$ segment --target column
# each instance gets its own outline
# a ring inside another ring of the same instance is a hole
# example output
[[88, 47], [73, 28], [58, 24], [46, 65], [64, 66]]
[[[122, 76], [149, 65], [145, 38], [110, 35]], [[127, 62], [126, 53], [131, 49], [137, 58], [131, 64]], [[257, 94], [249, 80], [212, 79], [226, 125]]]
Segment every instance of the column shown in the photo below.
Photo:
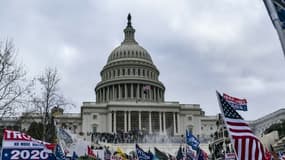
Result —
[[159, 112], [159, 132], [161, 135], [162, 131], [162, 126], [161, 123], [162, 125], [161, 116], [161, 112]]
[[151, 112], [149, 112], [149, 134], [153, 133], [152, 132], [152, 122], [151, 124], [152, 121]]
[[137, 92], [136, 96], [137, 94], [137, 99], [140, 99], [139, 94], [139, 89], [140, 85], [138, 84], [137, 84]]
[[151, 85], [151, 88], [149, 92], [149, 98], [152, 102], [154, 100], [153, 95], [153, 89], [154, 89]]
[[98, 102], [101, 102], [101, 92], [99, 88], [98, 93]]
[[106, 100], [109, 101], [109, 95], [110, 97], [109, 90], [110, 87], [105, 88], [107, 89], [107, 95]]
[[127, 132], [127, 114], [125, 110], [124, 113], [124, 132]]
[[141, 111], [139, 111], [139, 130], [141, 130]]
[[140, 87], [142, 87], [141, 92], [142, 99], [146, 99], [146, 93], [145, 95], [143, 90], [144, 84]]
[[127, 99], [128, 95], [127, 90], [128, 92], [127, 88], [127, 84], [124, 84], [125, 97], [123, 98]]
[[98, 92], [98, 101], [101, 102], [101, 97], [102, 93], [101, 95], [101, 89], [99, 89]]
[[116, 133], [116, 111], [114, 111], [114, 133]]
[[135, 84], [131, 84], [131, 99], [135, 98], [134, 97], [133, 86]]
[[177, 122], [178, 134], [180, 134], [180, 113], [178, 111], [177, 116]]
[[121, 91], [121, 86], [122, 85], [118, 84], [118, 93], [119, 91], [118, 95], [119, 93], [119, 98], [118, 99], [120, 100], [122, 96]]
[[166, 118], [165, 113], [164, 111], [163, 113], [163, 125], [164, 131], [162, 132], [166, 133], [166, 121], [165, 116]]
[[173, 122], [174, 126], [173, 124], [174, 128], [174, 136], [177, 132], [176, 131], [176, 121], [175, 116], [176, 118], [175, 113], [174, 111], [173, 114]]
[[154, 87], [154, 101], [157, 101], [156, 93], [157, 87]]
[[113, 92], [112, 90], [113, 98], [113, 100], [117, 99], [115, 97], [115, 85], [113, 85], [112, 88]]
[[105, 102], [105, 88], [102, 88], [103, 94], [103, 102]]
[[160, 88], [158, 88], [157, 91], [157, 100], [160, 101]]
[[107, 117], [108, 115], [108, 130], [110, 134], [112, 131], [112, 112], [108, 112]]
[[128, 131], [132, 130], [131, 129], [131, 111], [128, 111], [128, 128], [129, 126]]

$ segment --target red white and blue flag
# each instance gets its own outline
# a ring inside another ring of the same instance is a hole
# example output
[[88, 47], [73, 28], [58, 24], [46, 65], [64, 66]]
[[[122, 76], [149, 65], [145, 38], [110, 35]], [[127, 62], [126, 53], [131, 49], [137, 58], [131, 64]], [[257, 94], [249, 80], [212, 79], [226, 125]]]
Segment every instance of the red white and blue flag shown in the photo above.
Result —
[[236, 110], [240, 110], [245, 111], [249, 110], [247, 108], [247, 101], [246, 99], [242, 99], [234, 97], [231, 96], [224, 93], [223, 94], [223, 98]]
[[230, 136], [238, 159], [241, 160], [265, 160], [265, 153], [264, 148], [262, 144], [259, 140], [253, 133], [248, 124], [227, 101], [217, 92], [217, 97], [220, 104], [221, 112], [223, 113], [224, 117], [224, 121]]
[[149, 85], [144, 85], [143, 88], [144, 95], [145, 94], [149, 91], [151, 90], [151, 86]]
[[21, 159], [27, 159], [48, 160], [55, 160], [55, 157], [52, 152], [55, 147], [55, 144], [53, 144], [37, 140], [26, 134], [18, 131], [7, 130], [5, 129], [4, 131], [2, 149], [2, 160]]

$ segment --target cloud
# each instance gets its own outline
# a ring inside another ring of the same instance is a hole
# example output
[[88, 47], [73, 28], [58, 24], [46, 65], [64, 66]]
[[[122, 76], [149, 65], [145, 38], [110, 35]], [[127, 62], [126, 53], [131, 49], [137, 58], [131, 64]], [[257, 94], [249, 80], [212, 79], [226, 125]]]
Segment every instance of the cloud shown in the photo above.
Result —
[[[5, 1], [1, 4], [0, 15], [1, 23], [0, 34], [1, 38], [13, 38], [19, 55], [18, 60], [24, 63], [31, 77], [44, 71], [44, 67], [57, 67], [61, 76], [61, 88], [64, 94], [78, 106], [69, 112], [79, 112], [81, 103], [85, 101], [95, 101], [94, 88], [101, 78], [100, 72], [106, 63], [110, 53], [123, 39], [123, 30], [126, 25], [126, 16], [131, 11], [133, 25], [136, 30], [136, 38], [140, 45], [148, 50], [155, 64], [160, 71], [160, 80], [166, 85], [166, 100], [184, 103], [198, 103], [210, 115], [217, 114], [219, 110], [215, 94], [216, 90], [228, 93], [234, 96], [247, 98], [250, 104], [248, 112], [244, 116], [248, 119], [254, 119], [281, 108], [284, 104], [285, 87], [284, 82], [285, 75], [284, 64], [284, 59], [277, 35], [262, 2], [257, 0], [249, 1], [245, 0], [235, 1], [222, 0], [218, 1], [190, 1], [186, 0], [172, 1], [168, 0], [164, 1], [160, 0], [156, 1], [149, 0], [141, 1], [115, 1], [111, 0], [103, 1], [39, 1], [33, 0], [28, 2], [14, 1]], [[253, 112], [260, 109], [259, 113]]]

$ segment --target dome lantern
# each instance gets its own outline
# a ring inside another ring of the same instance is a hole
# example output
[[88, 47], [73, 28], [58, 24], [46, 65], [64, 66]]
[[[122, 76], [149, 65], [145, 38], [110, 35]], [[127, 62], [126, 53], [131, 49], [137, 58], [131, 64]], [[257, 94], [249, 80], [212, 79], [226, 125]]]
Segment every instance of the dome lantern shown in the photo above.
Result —
[[124, 40], [121, 44], [138, 44], [136, 41], [134, 35], [135, 37], [135, 30], [132, 26], [131, 21], [131, 15], [129, 12], [127, 19], [128, 21], [127, 26], [124, 30], [125, 35], [125, 39]]

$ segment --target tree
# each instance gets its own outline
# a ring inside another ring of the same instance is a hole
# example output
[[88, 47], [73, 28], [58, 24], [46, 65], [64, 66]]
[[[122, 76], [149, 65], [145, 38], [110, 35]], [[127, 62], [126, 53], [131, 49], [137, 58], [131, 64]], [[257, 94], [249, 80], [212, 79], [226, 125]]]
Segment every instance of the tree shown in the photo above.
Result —
[[52, 116], [50, 113], [52, 108], [55, 107], [60, 107], [62, 108], [72, 104], [67, 102], [67, 100], [60, 94], [59, 89], [59, 83], [60, 79], [58, 75], [57, 69], [47, 68], [44, 73], [38, 79], [38, 81], [41, 87], [40, 94], [40, 96], [37, 96], [33, 97], [33, 103], [38, 112], [40, 112], [43, 116], [42, 120], [43, 126], [43, 135], [42, 140], [51, 142], [54, 141], [54, 137], [55, 131], [54, 127], [50, 127], [55, 125], [54, 124]]
[[36, 139], [41, 139], [43, 135], [43, 127], [42, 123], [32, 122], [29, 127], [27, 131], [27, 134]]
[[16, 114], [15, 110], [21, 107], [27, 106], [27, 98], [25, 98], [29, 93], [32, 83], [28, 83], [26, 79], [25, 80], [26, 73], [23, 69], [23, 66], [19, 65], [15, 62], [15, 58], [16, 56], [13, 43], [11, 41], [8, 41], [4, 42], [0, 42], [0, 118], [3, 118], [5, 116], [10, 116]]

